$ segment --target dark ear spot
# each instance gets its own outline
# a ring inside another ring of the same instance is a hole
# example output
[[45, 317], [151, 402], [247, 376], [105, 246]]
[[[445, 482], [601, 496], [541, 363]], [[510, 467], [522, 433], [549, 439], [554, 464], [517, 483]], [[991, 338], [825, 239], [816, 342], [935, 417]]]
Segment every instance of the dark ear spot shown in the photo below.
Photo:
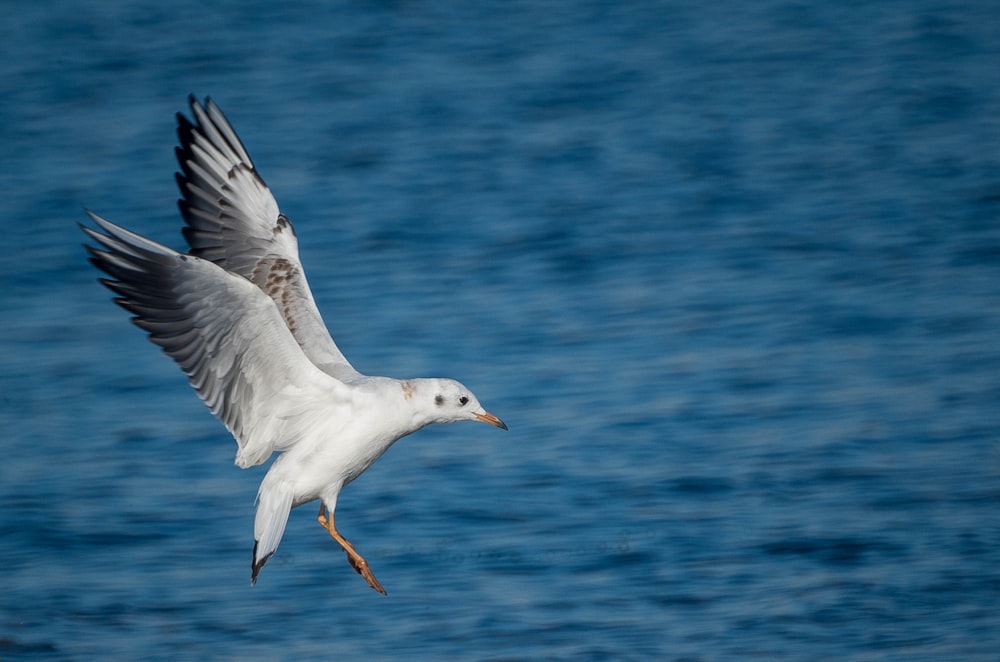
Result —
[[459, 399], [459, 403], [463, 406], [467, 404], [469, 400], [469, 398], [465, 396], [461, 396]]
[[443, 404], [444, 400], [443, 396], [439, 394], [435, 398], [435, 404], [439, 406]]

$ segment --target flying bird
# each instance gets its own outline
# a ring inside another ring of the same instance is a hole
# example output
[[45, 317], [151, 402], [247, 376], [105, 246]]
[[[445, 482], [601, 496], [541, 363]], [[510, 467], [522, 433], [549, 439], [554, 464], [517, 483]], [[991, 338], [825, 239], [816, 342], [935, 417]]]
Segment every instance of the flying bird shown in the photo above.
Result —
[[335, 526], [334, 513], [341, 490], [373, 464], [395, 441], [433, 423], [480, 421], [507, 430], [502, 420], [485, 410], [470, 390], [455, 380], [440, 378], [399, 379], [360, 374], [342, 354], [323, 322], [300, 263], [295, 231], [256, 169], [240, 139], [216, 104], [208, 98], [203, 104], [190, 97], [193, 122], [178, 112], [180, 209], [186, 224], [182, 231], [191, 249], [184, 254], [141, 236], [88, 211], [96, 228], [80, 225], [97, 246], [87, 246], [91, 262], [110, 277], [100, 281], [118, 296], [113, 300], [134, 315], [131, 320], [176, 361], [211, 412], [223, 422], [238, 443], [235, 464], [244, 469], [264, 462], [278, 452], [258, 489], [251, 571], [252, 584], [280, 543], [291, 508], [319, 500], [318, 522], [344, 550], [350, 564], [376, 592], [386, 593], [365, 559]]

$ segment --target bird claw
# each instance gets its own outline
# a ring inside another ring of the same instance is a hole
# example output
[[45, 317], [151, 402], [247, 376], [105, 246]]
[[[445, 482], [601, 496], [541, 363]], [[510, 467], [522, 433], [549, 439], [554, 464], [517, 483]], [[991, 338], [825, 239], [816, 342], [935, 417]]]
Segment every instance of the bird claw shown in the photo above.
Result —
[[384, 595], [388, 594], [376, 578], [367, 561], [355, 551], [356, 559], [351, 553], [347, 553], [348, 560], [350, 564], [355, 570], [359, 574], [363, 577], [371, 588]]

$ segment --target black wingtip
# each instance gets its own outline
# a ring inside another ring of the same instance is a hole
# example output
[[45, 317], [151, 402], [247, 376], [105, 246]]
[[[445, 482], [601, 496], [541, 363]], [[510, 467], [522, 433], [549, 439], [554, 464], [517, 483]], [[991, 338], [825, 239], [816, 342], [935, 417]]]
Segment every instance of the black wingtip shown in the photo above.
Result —
[[273, 554], [273, 552], [268, 554], [258, 561], [257, 558], [257, 553], [259, 541], [255, 541], [252, 556], [252, 569], [251, 584], [255, 586], [258, 574], [267, 561]]

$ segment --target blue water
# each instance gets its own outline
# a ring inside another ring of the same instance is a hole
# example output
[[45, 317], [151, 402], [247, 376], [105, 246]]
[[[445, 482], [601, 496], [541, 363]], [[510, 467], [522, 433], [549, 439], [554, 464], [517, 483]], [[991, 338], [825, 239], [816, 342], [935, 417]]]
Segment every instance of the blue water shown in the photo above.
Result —
[[[0, 659], [357, 659], [996, 660], [1000, 645], [1000, 11], [996, 2], [756, 3], [289, 3], [177, 1], [168, 3], [44, 2], [8, 5], [0, 32], [0, 194], [6, 255], [0, 263]], [[443, 375], [459, 378], [511, 427], [434, 426], [402, 441], [340, 497], [337, 524], [368, 558], [389, 596], [369, 590], [316, 522], [312, 506], [294, 511], [279, 552], [250, 587], [253, 501], [263, 471], [234, 468], [235, 444], [170, 363], [112, 304], [80, 247], [84, 206], [176, 247], [182, 246], [173, 177], [174, 118], [189, 92], [213, 96], [227, 112], [296, 228], [314, 293], [339, 345], [361, 371], [398, 376]]]

